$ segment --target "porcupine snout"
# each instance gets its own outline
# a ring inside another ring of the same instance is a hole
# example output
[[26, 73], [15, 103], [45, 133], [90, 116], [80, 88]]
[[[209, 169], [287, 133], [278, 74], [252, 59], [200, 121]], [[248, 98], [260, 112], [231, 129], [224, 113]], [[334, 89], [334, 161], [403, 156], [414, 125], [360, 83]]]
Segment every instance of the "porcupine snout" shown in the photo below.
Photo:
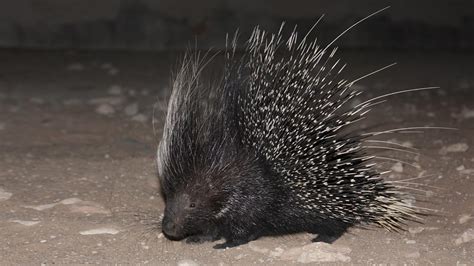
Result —
[[168, 204], [165, 209], [164, 214], [162, 221], [162, 232], [168, 239], [173, 240], [180, 240], [186, 237], [182, 227], [183, 217], [179, 211], [179, 209], [176, 205], [175, 200], [169, 200]]
[[165, 215], [162, 222], [162, 231], [163, 233], [168, 239], [173, 240], [179, 240], [183, 238], [181, 235], [179, 228], [176, 222], [169, 218], [170, 217]]

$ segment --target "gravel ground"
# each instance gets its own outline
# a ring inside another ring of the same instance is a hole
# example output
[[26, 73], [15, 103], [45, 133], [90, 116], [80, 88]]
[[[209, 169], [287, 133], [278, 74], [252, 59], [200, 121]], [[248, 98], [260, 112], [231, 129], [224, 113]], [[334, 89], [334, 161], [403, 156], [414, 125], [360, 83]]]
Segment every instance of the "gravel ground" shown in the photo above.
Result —
[[[410, 191], [418, 196], [412, 200], [420, 206], [436, 210], [421, 223], [408, 223], [406, 232], [396, 233], [379, 230], [364, 230], [355, 228], [332, 244], [311, 243], [312, 236], [306, 234], [263, 238], [235, 248], [218, 250], [212, 248], [215, 243], [191, 244], [167, 241], [154, 226], [163, 210], [163, 203], [159, 196], [154, 160], [156, 145], [160, 136], [171, 68], [176, 62], [176, 53], [85, 53], [0, 50], [0, 262], [5, 263], [37, 264], [98, 263], [177, 265], [225, 265], [322, 263], [326, 262], [359, 264], [376, 263], [455, 265], [474, 265], [474, 75], [474, 54], [420, 53], [391, 53], [364, 51], [345, 51], [343, 56], [350, 64], [347, 77], [356, 77], [397, 60], [397, 66], [362, 81], [359, 88], [366, 91], [365, 98], [393, 91], [431, 85], [442, 86], [440, 90], [411, 93], [395, 96], [372, 112], [366, 124], [376, 124], [378, 129], [414, 126], [440, 126], [455, 127], [460, 130], [425, 130], [423, 134], [387, 134], [384, 139], [419, 149], [420, 156], [384, 153], [410, 162], [412, 166], [395, 162], [383, 163], [382, 167], [393, 170], [388, 179], [413, 179]], [[155, 131], [151, 121], [155, 109]]]

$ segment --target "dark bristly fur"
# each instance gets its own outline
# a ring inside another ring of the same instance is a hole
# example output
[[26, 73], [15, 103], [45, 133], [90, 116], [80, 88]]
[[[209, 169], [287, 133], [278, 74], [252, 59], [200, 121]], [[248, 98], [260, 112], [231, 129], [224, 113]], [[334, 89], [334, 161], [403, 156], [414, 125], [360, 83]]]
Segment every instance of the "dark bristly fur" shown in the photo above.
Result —
[[276, 235], [300, 232], [308, 232], [338, 237], [350, 226], [375, 224], [393, 230], [399, 230], [406, 220], [416, 219], [416, 209], [404, 202], [404, 195], [393, 185], [383, 180], [371, 161], [374, 157], [370, 156], [362, 142], [376, 134], [361, 134], [355, 126], [376, 102], [371, 99], [353, 108], [347, 103], [361, 93], [350, 86], [354, 83], [338, 77], [345, 65], [339, 66], [339, 60], [333, 59], [337, 48], [319, 46], [316, 42], [308, 42], [307, 37], [300, 39], [295, 31], [287, 39], [283, 39], [281, 32], [270, 34], [257, 27], [250, 38], [244, 56], [239, 59], [234, 58], [235, 37], [227, 51], [223, 81], [217, 86], [207, 86], [200, 79], [201, 73], [211, 58], [196, 53], [187, 55], [175, 78], [162, 139], [158, 151], [158, 165], [162, 194], [166, 204], [162, 226], [165, 237], [176, 240], [203, 235], [226, 239], [226, 246], [244, 243], [264, 235]]

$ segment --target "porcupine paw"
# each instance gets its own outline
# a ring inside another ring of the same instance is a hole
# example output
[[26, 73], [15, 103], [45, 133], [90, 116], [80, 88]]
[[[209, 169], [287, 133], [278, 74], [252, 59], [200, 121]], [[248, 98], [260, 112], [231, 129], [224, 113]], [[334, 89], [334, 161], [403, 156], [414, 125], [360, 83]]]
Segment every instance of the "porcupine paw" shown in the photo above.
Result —
[[322, 242], [326, 243], [331, 244], [341, 237], [346, 231], [345, 229], [341, 229], [341, 230], [329, 232], [319, 232], [316, 238], [313, 239], [312, 242]]
[[340, 236], [329, 235], [321, 234], [312, 240], [312, 242], [322, 242], [326, 243], [331, 244], [337, 240]]
[[185, 242], [188, 244], [200, 244], [206, 242], [210, 242], [214, 240], [215, 239], [211, 236], [207, 235], [194, 235], [186, 238]]
[[249, 240], [243, 240], [239, 239], [239, 240], [226, 241], [226, 242], [214, 245], [213, 248], [216, 249], [223, 249], [230, 248], [238, 246], [245, 244], [249, 242]]
[[226, 242], [219, 244], [214, 245], [213, 249], [221, 249], [230, 248], [242, 245], [254, 240], [258, 238], [258, 235], [254, 234], [253, 234], [249, 236], [243, 236], [238, 238], [226, 239]]
[[217, 233], [212, 233], [214, 234], [207, 234], [195, 235], [187, 237], [185, 241], [186, 241], [187, 244], [200, 244], [206, 242], [213, 242], [219, 240], [220, 238]]

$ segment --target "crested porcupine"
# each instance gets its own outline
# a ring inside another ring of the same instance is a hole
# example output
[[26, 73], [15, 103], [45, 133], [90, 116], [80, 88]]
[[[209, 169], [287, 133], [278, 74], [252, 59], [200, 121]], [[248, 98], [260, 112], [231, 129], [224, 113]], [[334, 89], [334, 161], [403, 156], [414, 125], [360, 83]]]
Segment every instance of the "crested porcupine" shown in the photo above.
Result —
[[301, 39], [294, 30], [287, 39], [282, 37], [283, 24], [278, 33], [270, 34], [256, 26], [248, 41], [243, 56], [235, 56], [236, 36], [231, 40], [225, 53], [225, 63], [222, 80], [211, 87], [200, 79], [206, 64], [213, 59], [197, 53], [187, 54], [174, 80], [162, 138], [158, 148], [158, 169], [161, 192], [166, 206], [162, 223], [162, 231], [167, 238], [175, 240], [198, 236], [210, 236], [214, 239], [224, 238], [227, 242], [219, 247], [242, 244], [261, 236], [308, 232], [324, 236], [338, 237], [353, 225], [376, 225], [392, 230], [400, 229], [406, 221], [416, 219], [417, 209], [404, 201], [404, 194], [391, 183], [383, 180], [363, 142], [378, 133], [361, 133], [357, 124], [384, 95], [355, 105], [351, 101], [362, 92], [351, 87], [357, 80], [349, 81], [338, 77], [345, 66], [335, 59], [336, 48], [333, 43], [351, 28], [380, 10], [356, 23], [322, 48], [314, 41], [308, 41], [308, 34]]

